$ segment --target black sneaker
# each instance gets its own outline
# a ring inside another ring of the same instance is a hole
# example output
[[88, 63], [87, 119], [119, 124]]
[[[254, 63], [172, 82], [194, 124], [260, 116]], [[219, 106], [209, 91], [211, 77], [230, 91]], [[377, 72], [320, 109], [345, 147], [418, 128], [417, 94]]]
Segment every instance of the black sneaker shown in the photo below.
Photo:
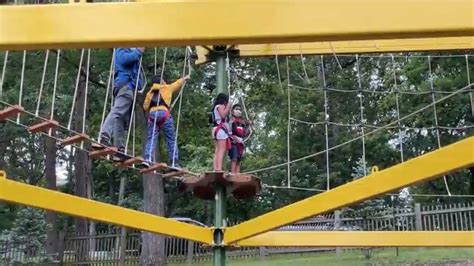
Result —
[[125, 153], [124, 149], [120, 149], [113, 157], [112, 160], [115, 162], [123, 162], [127, 160], [132, 158], [132, 157]]
[[139, 165], [138, 163], [137, 166], [139, 169], [142, 169], [151, 167], [152, 164], [150, 162], [146, 161], [142, 161]]
[[110, 147], [111, 145], [109, 140], [103, 137], [102, 137], [100, 141], [100, 143], [94, 142], [92, 144], [92, 149], [96, 150], [103, 149], [107, 147]]
[[175, 164], [176, 165], [170, 166], [168, 168], [169, 172], [178, 172], [183, 170], [179, 165]]

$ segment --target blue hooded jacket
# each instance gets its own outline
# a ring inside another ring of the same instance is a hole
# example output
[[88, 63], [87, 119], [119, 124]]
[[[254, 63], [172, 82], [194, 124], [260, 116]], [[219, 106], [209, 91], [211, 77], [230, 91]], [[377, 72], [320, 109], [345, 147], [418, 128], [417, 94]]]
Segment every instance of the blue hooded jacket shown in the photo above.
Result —
[[128, 85], [129, 88], [133, 90], [136, 88], [137, 77], [141, 76], [139, 79], [138, 90], [140, 90], [144, 83], [144, 78], [140, 75], [139, 70], [140, 59], [142, 55], [142, 53], [139, 49], [135, 48], [116, 48], [115, 51], [114, 86], [119, 88]]

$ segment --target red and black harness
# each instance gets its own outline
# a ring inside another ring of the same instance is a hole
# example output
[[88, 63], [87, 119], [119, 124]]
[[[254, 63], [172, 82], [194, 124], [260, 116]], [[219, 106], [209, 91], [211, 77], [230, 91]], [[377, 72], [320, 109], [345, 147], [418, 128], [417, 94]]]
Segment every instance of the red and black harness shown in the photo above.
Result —
[[214, 128], [215, 126], [214, 135], [214, 139], [218, 140], [217, 139], [217, 135], [221, 129], [222, 131], [223, 129], [224, 133], [229, 137], [226, 140], [226, 146], [227, 150], [230, 150], [232, 146], [231, 139], [231, 135], [225, 125], [224, 119], [221, 119], [221, 122], [219, 123], [216, 122], [215, 114], [214, 114], [216, 107], [215, 105], [214, 107], [211, 114], [211, 118]]
[[[245, 125], [242, 120], [241, 118], [234, 117], [231, 122], [232, 128], [232, 135], [237, 137], [241, 139], [245, 138], [246, 134], [245, 129]], [[233, 144], [236, 145], [239, 157], [242, 157], [244, 153], [245, 149], [245, 145], [243, 141], [236, 141], [238, 140], [233, 138], [232, 141]]]
[[166, 112], [164, 116], [158, 121], [155, 120], [157, 119], [152, 119], [150, 116], [149, 119], [150, 123], [155, 123], [156, 121], [156, 124], [158, 127], [159, 128], [164, 124], [171, 115], [170, 109], [168, 105], [161, 97], [161, 95], [159, 91], [153, 94], [152, 99], [150, 105], [150, 111], [153, 107], [162, 106], [166, 107]]

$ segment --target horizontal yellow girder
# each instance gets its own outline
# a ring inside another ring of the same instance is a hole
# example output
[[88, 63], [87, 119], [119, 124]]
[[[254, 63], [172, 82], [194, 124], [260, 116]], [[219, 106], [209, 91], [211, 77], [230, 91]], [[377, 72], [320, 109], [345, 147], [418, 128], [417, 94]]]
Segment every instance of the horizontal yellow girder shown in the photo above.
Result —
[[[452, 50], [474, 50], [474, 37], [442, 37], [438, 38], [423, 38], [379, 40], [346, 41], [324, 42], [302, 43], [264, 44], [259, 44], [239, 45], [234, 48], [238, 50], [241, 57], [252, 57], [282, 55], [313, 55], [336, 54], [384, 53], [395, 52], [443, 51]], [[199, 46], [195, 48], [198, 56], [196, 64], [206, 63], [208, 59], [209, 50]]]
[[382, 40], [364, 41], [346, 41], [326, 42], [304, 43], [271, 44], [249, 45], [240, 45], [236, 47], [240, 52], [240, 56], [250, 57], [261, 56], [283, 55], [318, 54], [348, 54], [371, 53], [406, 52], [429, 51], [456, 50], [474, 50], [474, 37], [446, 37], [442, 38], [426, 38]]
[[474, 165], [474, 136], [447, 146], [383, 170], [371, 174], [365, 177], [295, 203], [226, 229], [224, 237], [224, 242], [228, 244], [260, 234], [278, 227], [292, 223], [306, 218], [333, 210], [359, 202], [409, 185], [441, 176], [459, 169], [466, 168]]
[[212, 230], [210, 229], [172, 220], [166, 218], [129, 209], [99, 202], [67, 194], [38, 187], [6, 179], [5, 172], [0, 171], [0, 200], [66, 214], [90, 219], [103, 222], [151, 232], [161, 234], [187, 239], [208, 244], [212, 244]]
[[328, 232], [302, 231], [276, 231], [269, 232], [236, 242], [238, 246], [255, 247], [262, 246], [285, 247], [474, 247], [474, 231], [433, 231], [379, 232], [340, 232], [336, 231]]
[[237, 44], [277, 43], [407, 38], [474, 36], [473, 11], [474, 0], [360, 0], [356, 1], [342, 0], [282, 0], [278, 1], [268, 0], [170, 0], [137, 3], [125, 2], [79, 4], [59, 4], [12, 6], [0, 6], [0, 49], [80, 48], [134, 46]]

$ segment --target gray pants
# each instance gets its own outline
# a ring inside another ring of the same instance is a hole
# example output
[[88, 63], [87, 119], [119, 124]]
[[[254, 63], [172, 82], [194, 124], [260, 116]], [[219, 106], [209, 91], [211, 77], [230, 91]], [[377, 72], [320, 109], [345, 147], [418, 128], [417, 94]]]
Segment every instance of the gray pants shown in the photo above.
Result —
[[101, 139], [109, 143], [112, 135], [113, 135], [114, 141], [114, 146], [120, 150], [124, 150], [124, 136], [125, 128], [129, 121], [131, 113], [133, 103], [133, 99], [134, 95], [133, 90], [126, 86], [124, 86], [119, 89], [118, 88], [114, 89], [114, 96], [115, 94], [114, 104], [112, 108], [104, 122], [101, 129]]

